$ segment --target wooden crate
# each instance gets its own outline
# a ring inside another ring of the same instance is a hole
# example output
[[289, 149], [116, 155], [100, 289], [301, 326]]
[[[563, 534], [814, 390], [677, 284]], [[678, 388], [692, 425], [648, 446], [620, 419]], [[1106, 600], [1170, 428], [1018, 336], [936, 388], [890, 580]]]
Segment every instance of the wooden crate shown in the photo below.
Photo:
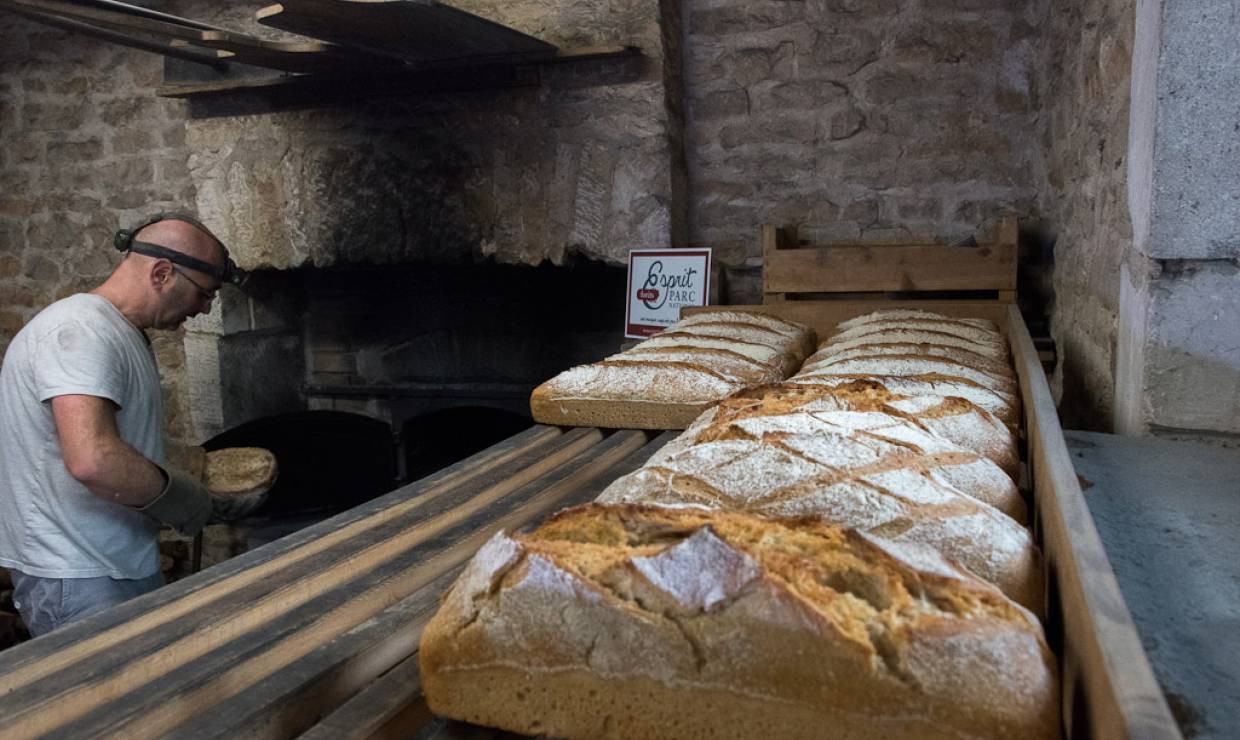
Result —
[[870, 294], [940, 291], [982, 291], [994, 293], [994, 300], [1005, 303], [1015, 302], [1017, 283], [1017, 220], [1007, 216], [987, 231], [976, 246], [954, 246], [942, 244], [852, 244], [804, 245], [798, 240], [794, 229], [764, 225], [761, 232], [764, 304], [793, 300], [800, 294]]

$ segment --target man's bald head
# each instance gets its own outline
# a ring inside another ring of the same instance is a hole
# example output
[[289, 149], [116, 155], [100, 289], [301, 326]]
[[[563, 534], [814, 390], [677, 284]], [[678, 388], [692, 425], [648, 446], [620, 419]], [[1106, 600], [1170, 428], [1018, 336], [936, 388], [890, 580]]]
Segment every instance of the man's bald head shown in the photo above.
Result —
[[142, 229], [134, 235], [134, 240], [156, 244], [204, 261], [222, 269], [226, 260], [225, 249], [214, 237], [200, 228], [186, 221], [171, 219], [167, 219], [152, 224]]

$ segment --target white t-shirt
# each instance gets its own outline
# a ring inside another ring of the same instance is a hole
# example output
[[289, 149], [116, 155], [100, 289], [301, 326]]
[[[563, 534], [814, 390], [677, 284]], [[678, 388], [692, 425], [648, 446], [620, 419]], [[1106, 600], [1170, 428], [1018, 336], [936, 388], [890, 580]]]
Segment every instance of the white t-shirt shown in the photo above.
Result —
[[69, 474], [63, 462], [50, 400], [60, 395], [91, 395], [109, 399], [117, 404], [116, 421], [120, 437], [149, 459], [162, 464], [162, 401], [156, 360], [146, 338], [110, 301], [94, 294], [77, 294], [48, 306], [19, 331], [10, 344], [0, 370], [0, 564], [30, 575], [55, 578], [113, 577], [130, 579], [148, 577], [159, 569], [156, 521], [134, 509], [98, 498]]

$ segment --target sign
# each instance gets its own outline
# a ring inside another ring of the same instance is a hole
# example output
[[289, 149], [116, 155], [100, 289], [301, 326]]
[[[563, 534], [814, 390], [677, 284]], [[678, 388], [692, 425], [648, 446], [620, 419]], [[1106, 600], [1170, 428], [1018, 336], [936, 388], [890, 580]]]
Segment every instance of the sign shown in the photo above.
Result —
[[711, 249], [675, 249], [671, 250], [632, 250], [629, 254], [629, 265], [625, 336], [631, 338], [645, 338], [661, 332], [679, 320], [681, 308], [685, 306], [703, 306], [707, 304], [709, 289]]

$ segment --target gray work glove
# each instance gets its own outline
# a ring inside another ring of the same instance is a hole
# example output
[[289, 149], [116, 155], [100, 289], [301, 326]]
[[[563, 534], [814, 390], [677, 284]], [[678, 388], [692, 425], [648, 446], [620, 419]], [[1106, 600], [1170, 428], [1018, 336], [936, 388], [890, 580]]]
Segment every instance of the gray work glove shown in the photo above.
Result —
[[251, 513], [264, 503], [267, 497], [265, 490], [239, 496], [211, 495], [211, 510], [210, 523], [229, 522], [238, 520]]
[[168, 524], [187, 536], [197, 535], [208, 522], [213, 512], [212, 499], [206, 488], [189, 475], [175, 470], [160, 469], [168, 479], [164, 489], [158, 497], [145, 506], [138, 509], [160, 522]]

